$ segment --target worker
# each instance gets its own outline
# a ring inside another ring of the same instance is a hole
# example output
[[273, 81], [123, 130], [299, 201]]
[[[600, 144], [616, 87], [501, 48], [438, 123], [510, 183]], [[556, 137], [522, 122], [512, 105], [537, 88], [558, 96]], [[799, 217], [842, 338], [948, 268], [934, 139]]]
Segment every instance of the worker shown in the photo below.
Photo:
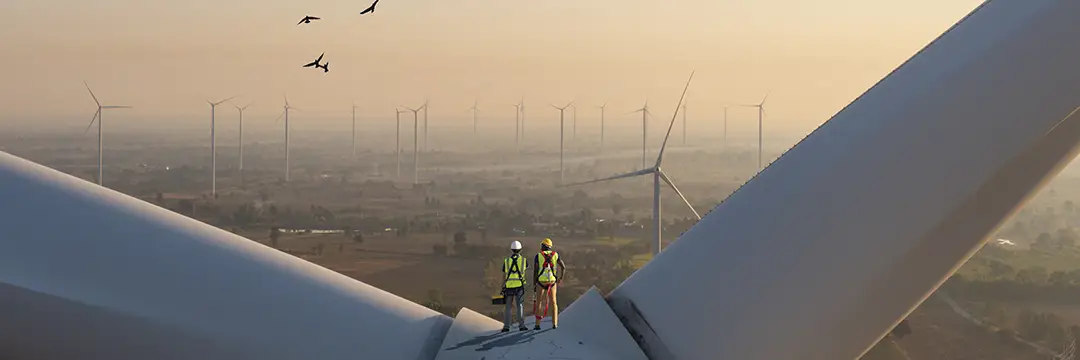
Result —
[[540, 329], [540, 322], [543, 316], [540, 311], [539, 303], [546, 300], [547, 304], [543, 314], [550, 310], [552, 314], [552, 329], [557, 328], [558, 322], [557, 286], [565, 276], [566, 268], [565, 264], [557, 252], [553, 251], [553, 245], [550, 238], [545, 238], [541, 243], [541, 250], [534, 259], [535, 274], [534, 291], [534, 314], [536, 322], [534, 327], [535, 331]]
[[525, 293], [527, 261], [525, 257], [520, 253], [522, 249], [522, 244], [518, 241], [513, 241], [510, 247], [512, 252], [511, 256], [503, 259], [503, 274], [505, 275], [502, 289], [502, 293], [506, 301], [504, 317], [504, 326], [501, 332], [509, 332], [511, 323], [513, 319], [512, 310], [516, 306], [519, 322], [519, 331], [525, 331], [529, 329], [525, 326], [525, 316], [523, 310], [523, 300]]

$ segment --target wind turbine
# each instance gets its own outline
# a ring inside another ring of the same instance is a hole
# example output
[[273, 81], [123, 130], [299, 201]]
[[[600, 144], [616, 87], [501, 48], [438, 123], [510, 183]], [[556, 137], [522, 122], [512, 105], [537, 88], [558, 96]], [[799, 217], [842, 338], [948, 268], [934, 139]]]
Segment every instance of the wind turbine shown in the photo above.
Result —
[[238, 109], [239, 115], [239, 147], [238, 168], [240, 172], [243, 183], [243, 114], [244, 110], [252, 104], [249, 104], [242, 107], [233, 105]]
[[565, 109], [571, 106], [574, 102], [573, 100], [563, 107], [559, 107], [552, 104], [548, 104], [552, 107], [559, 110], [560, 116], [560, 145], [559, 149], [560, 159], [560, 183], [564, 182], [564, 113]]
[[413, 184], [419, 184], [418, 167], [418, 151], [419, 149], [418, 144], [419, 138], [418, 133], [419, 127], [418, 116], [418, 112], [426, 108], [426, 104], [416, 109], [406, 107], [408, 110], [413, 112], [414, 116], [414, 178]]
[[104, 109], [129, 109], [133, 107], [129, 106], [103, 105], [100, 103], [86, 82], [84, 80], [84, 84], [95, 102], [97, 106], [97, 109], [84, 133], [84, 136], [97, 119], [98, 127], [98, 172], [97, 181], [99, 186], [103, 184], [103, 134], [102, 130], [103, 124], [102, 115]]
[[687, 105], [683, 103], [682, 108], [682, 116], [683, 114], [682, 123], [682, 128], [683, 146], [687, 146]]
[[577, 109], [576, 105], [571, 105], [572, 113], [572, 118], [573, 122], [572, 129], [572, 140], [576, 141], [577, 119]]
[[356, 128], [355, 118], [357, 106], [353, 102], [352, 107], [352, 127], [351, 140], [352, 156], [355, 160], [356, 154], [356, 134], [355, 136]]
[[690, 209], [698, 220], [702, 218], [682, 193], [678, 189], [671, 178], [663, 171], [661, 167], [663, 160], [664, 152], [678, 113], [684, 97], [694, 74], [692, 71], [687, 82], [681, 97], [672, 118], [654, 166], [640, 170], [624, 174], [583, 182], [565, 185], [566, 186], [573, 186], [607, 181], [644, 175], [653, 175], [653, 194], [654, 240], [655, 245], [654, 254], [658, 254], [661, 250], [662, 242], [661, 238], [662, 232], [662, 225], [660, 195], [660, 182], [662, 181], [668, 184], [671, 188], [683, 201]]
[[757, 108], [759, 117], [758, 136], [759, 140], [758, 153], [758, 159], [759, 171], [762, 170], [762, 132], [763, 116], [765, 112], [764, 105], [771, 91], [766, 93], [761, 102], [757, 104], [740, 105], [744, 107], [748, 107]]
[[[642, 142], [642, 166], [643, 168], [647, 166], [646, 144], [647, 134], [647, 116], [651, 114], [648, 109], [648, 100], [646, 100], [644, 106], [641, 108], [633, 111], [630, 113], [641, 112], [642, 114], [642, 126], [643, 131]], [[676, 114], [678, 111], [676, 109]]]
[[520, 104], [511, 104], [515, 109], [515, 143], [519, 152], [520, 152], [520, 130], [521, 126], [520, 115]]
[[212, 190], [211, 195], [216, 196], [216, 121], [215, 116], [216, 110], [216, 106], [226, 102], [236, 97], [236, 95], [217, 102], [207, 100], [207, 102], [211, 108], [211, 141], [212, 163]]
[[[287, 182], [290, 180], [290, 165], [289, 161], [290, 155], [290, 135], [289, 114], [289, 110], [294, 109], [299, 110], [299, 109], [291, 106], [288, 101], [286, 95], [284, 98], [285, 103], [283, 113], [285, 123], [284, 124], [285, 155], [285, 170], [284, 181]], [[280, 115], [278, 119], [280, 121], [281, 117]]]
[[602, 155], [605, 141], [605, 111], [607, 103], [603, 105], [599, 106], [601, 113], [601, 123], [600, 146], [600, 152]]
[[396, 179], [400, 179], [401, 165], [401, 158], [400, 135], [400, 115], [407, 111], [399, 109], [396, 109], [396, 142], [395, 149], [397, 166], [396, 171]]
[[474, 100], [474, 103], [472, 107], [467, 110], [468, 111], [472, 111], [473, 113], [473, 129], [474, 135], [477, 131], [477, 127], [478, 119], [477, 115], [479, 111], [476, 100]]
[[723, 131], [724, 129], [723, 136], [723, 144], [726, 149], [728, 142], [728, 106], [724, 106], [724, 116], [723, 121], [724, 119]]
[[423, 109], [424, 113], [424, 128], [423, 135], [424, 133], [423, 142], [423, 149], [425, 152], [430, 151], [428, 140], [428, 111], [429, 107], [427, 98], [425, 98], [424, 103], [421, 108]]
[[521, 114], [520, 124], [521, 140], [524, 141], [525, 139], [525, 107], [523, 99], [523, 95], [519, 101], [519, 110]]

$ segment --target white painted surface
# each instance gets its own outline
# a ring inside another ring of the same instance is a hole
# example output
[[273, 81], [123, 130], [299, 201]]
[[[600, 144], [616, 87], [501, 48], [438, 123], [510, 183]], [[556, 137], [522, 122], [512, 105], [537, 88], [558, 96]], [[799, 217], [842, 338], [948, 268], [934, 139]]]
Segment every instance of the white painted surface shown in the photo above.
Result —
[[431, 359], [452, 319], [396, 296], [273, 249], [147, 203], [0, 152], [0, 228], [6, 229], [0, 240], [0, 319], [0, 342], [6, 358], [167, 359]]
[[987, 239], [988, 235], [1052, 174], [1074, 157], [1080, 131], [1077, 117], [1063, 121], [1080, 103], [1080, 0], [992, 0], [851, 104], [727, 200], [613, 292], [611, 301], [632, 301], [670, 356], [680, 359], [853, 359], [860, 356], [931, 292]]
[[646, 358], [595, 288], [592, 288], [560, 314], [559, 329], [550, 329], [550, 317], [541, 322], [542, 330], [531, 330], [535, 322], [530, 315], [526, 320], [530, 330], [518, 331], [514, 325], [511, 332], [501, 334], [502, 323], [465, 308], [460, 311], [443, 342], [436, 360], [457, 360], [552, 359], [629, 360], [646, 360]]

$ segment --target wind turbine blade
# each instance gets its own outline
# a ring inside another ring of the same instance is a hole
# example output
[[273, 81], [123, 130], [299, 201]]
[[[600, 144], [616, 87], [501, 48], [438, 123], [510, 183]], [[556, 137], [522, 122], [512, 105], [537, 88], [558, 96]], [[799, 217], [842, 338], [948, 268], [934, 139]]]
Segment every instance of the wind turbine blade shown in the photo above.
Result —
[[549, 104], [550, 107], [551, 105], [551, 107], [556, 109], [563, 110], [557, 106], [556, 106], [553, 104]]
[[223, 103], [227, 102], [237, 97], [238, 96], [234, 96], [230, 97], [215, 103], [213, 103], [214, 106], [219, 105]]
[[88, 85], [86, 81], [84, 81], [84, 86], [85, 86], [95, 102], [98, 106], [102, 106], [96, 97], [96, 96], [92, 91]]
[[669, 185], [674, 192], [679, 196], [692, 212], [699, 221], [702, 217], [700, 215], [693, 206], [688, 200], [681, 192], [670, 178], [666, 174], [663, 170], [659, 170], [659, 173], [662, 180]]
[[676, 121], [677, 116], [680, 108], [685, 98], [686, 93], [696, 70], [690, 74], [690, 75], [682, 93], [679, 100], [674, 112], [662, 145], [660, 148], [656, 164], [658, 168], [663, 160], [663, 156], [666, 149], [666, 144], [668, 141], [672, 130]]
[[558, 187], [566, 187], [575, 186], [594, 183], [614, 180], [644, 175], [651, 174], [656, 171], [655, 167], [651, 168], [645, 169], [619, 175], [582, 182], [572, 183], [564, 185]]
[[101, 108], [106, 109], [130, 109], [134, 107], [130, 106], [104, 106]]
[[100, 109], [96, 111], [95, 112], [88, 126], [84, 131], [84, 135], [86, 135], [98, 117], [100, 113]]
[[285, 113], [284, 109], [279, 116], [275, 121], [275, 125], [277, 125], [283, 117]]
[[574, 100], [570, 101], [565, 107], [564, 105], [564, 109], [568, 107], [571, 107], [576, 101], [577, 100]]
[[760, 104], [762, 107], [766, 101], [768, 97], [771, 93], [771, 89], [770, 89], [763, 98]]

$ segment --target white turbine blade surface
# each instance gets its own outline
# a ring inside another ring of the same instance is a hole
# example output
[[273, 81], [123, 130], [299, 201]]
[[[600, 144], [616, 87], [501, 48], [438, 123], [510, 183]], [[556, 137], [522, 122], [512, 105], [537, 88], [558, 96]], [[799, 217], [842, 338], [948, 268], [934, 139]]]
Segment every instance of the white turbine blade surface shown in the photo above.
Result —
[[935, 290], [985, 243], [991, 234], [1076, 156], [1080, 135], [1080, 117], [1072, 114], [1080, 103], [1080, 46], [1080, 2], [1071, 0], [991, 1], [983, 2], [978, 8], [866, 91], [727, 198], [684, 234], [609, 294], [608, 299], [619, 315], [647, 320], [626, 323], [646, 350], [663, 349], [676, 359], [858, 359]]
[[759, 104], [761, 106], [763, 106], [765, 103], [767, 99], [771, 93], [771, 90], [769, 90], [765, 95]]
[[283, 110], [279, 115], [279, 116], [275, 121], [274, 125], [277, 125], [283, 117], [285, 115], [285, 111]]
[[86, 82], [84, 80], [84, 86], [85, 86], [95, 102], [98, 106], [102, 106], [101, 105], [99, 101], [96, 97], [96, 96], [92, 91]]
[[238, 359], [286, 360], [316, 359], [433, 359], [452, 321], [448, 317], [384, 291], [280, 251], [129, 196], [1, 152], [0, 154], [0, 226], [6, 229], [0, 243], [0, 313], [5, 325], [0, 334], [4, 339], [4, 357], [24, 359], [196, 359], [215, 360]]
[[576, 186], [594, 183], [614, 180], [631, 177], [640, 176], [644, 175], [651, 174], [656, 171], [656, 168], [649, 168], [619, 175], [582, 182], [572, 183], [560, 186], [561, 187], [565, 187]]
[[670, 178], [663, 170], [660, 170], [659, 173], [662, 180], [668, 184], [671, 188], [682, 200], [688, 207], [698, 220], [702, 220], [700, 215], [693, 206], [683, 194], [677, 187], [674, 182]]
[[91, 128], [95, 121], [98, 117], [100, 113], [100, 109], [96, 111], [92, 117], [91, 121], [88, 125], [86, 129], [84, 131], [84, 135], [86, 135]]
[[678, 103], [673, 114], [672, 118], [661, 146], [659, 152], [656, 163], [656, 166], [659, 167], [663, 160], [663, 156], [666, 149], [666, 145], [669, 139], [672, 130], [676, 121], [676, 119], [684, 99], [689, 86], [696, 71], [692, 71], [681, 95]]

